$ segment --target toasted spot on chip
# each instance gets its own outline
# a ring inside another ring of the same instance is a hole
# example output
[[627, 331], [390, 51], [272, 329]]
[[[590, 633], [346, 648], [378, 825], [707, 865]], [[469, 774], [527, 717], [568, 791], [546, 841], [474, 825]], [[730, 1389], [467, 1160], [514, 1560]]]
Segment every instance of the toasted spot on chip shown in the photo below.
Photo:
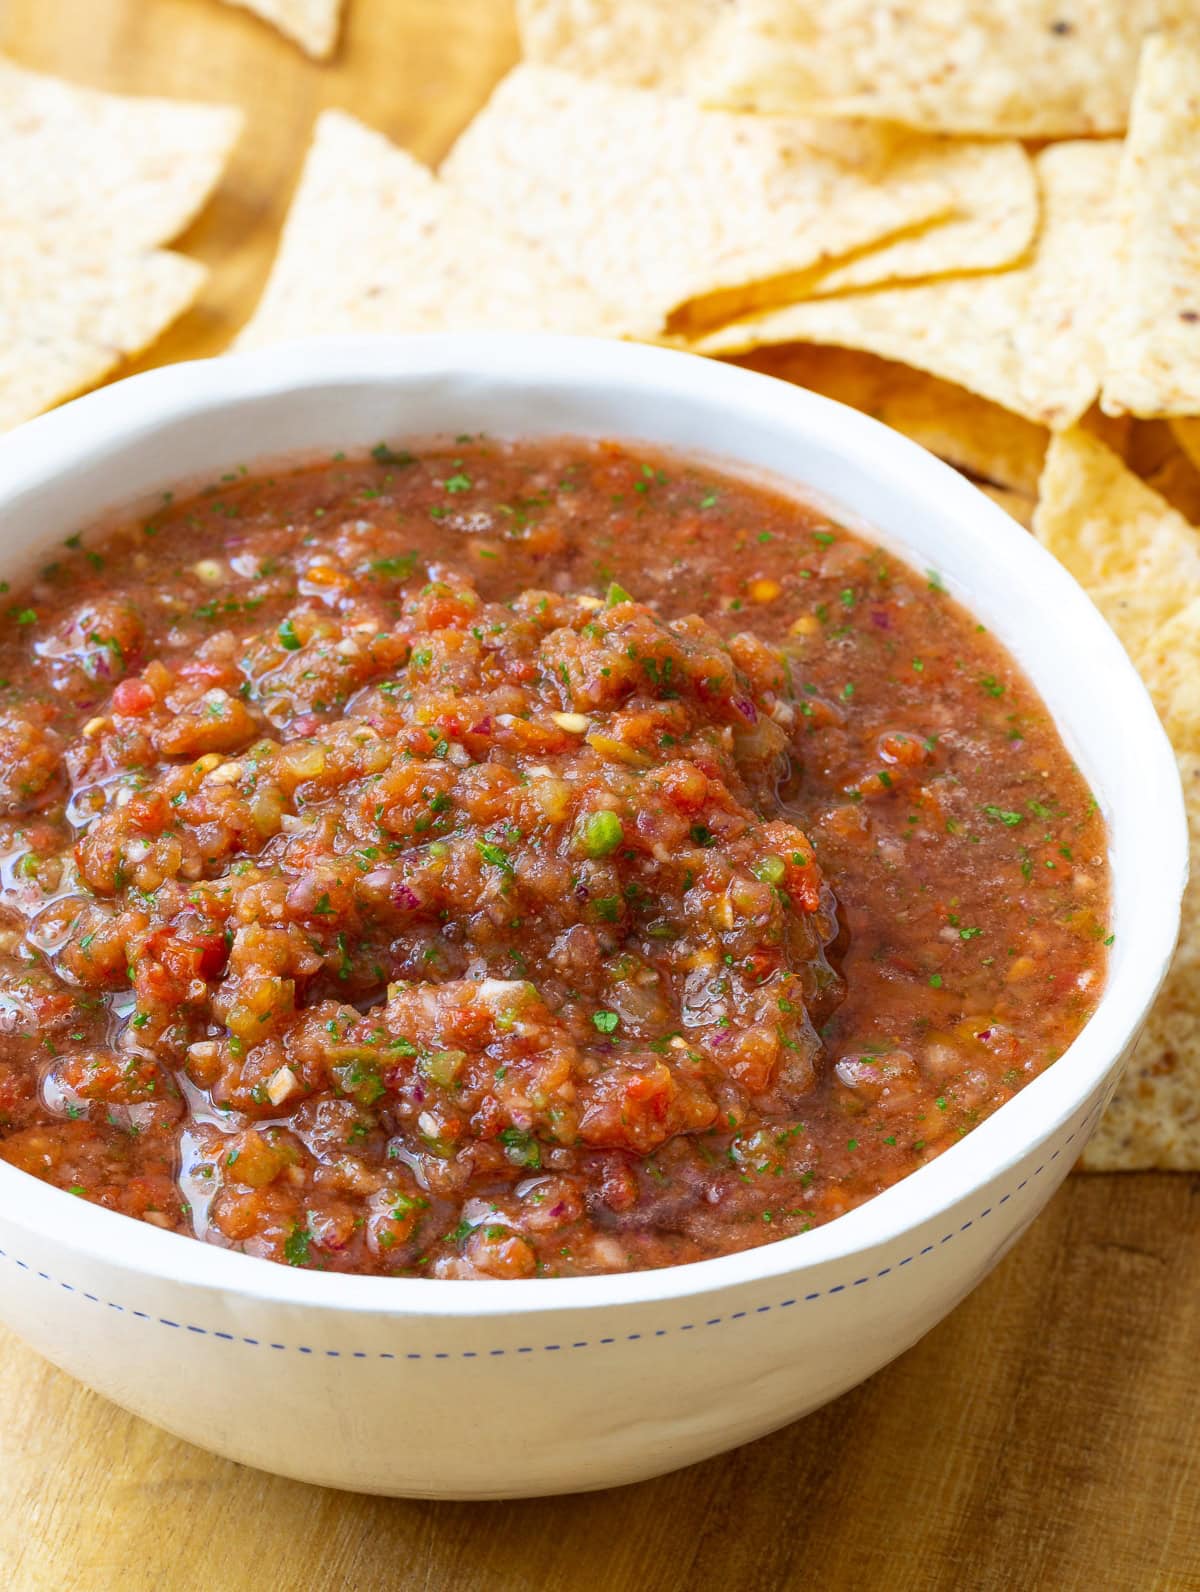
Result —
[[1091, 0], [1086, 6], [1064, 5], [1062, 0], [926, 0], [902, 6], [885, 0], [824, 0], [819, 4], [785, 0], [740, 0], [716, 29], [704, 59], [705, 78], [692, 84], [710, 102], [772, 112], [875, 116], [952, 132], [1058, 138], [1121, 131], [1125, 125], [1141, 41], [1149, 30], [1189, 15], [1188, 0]]
[[190, 223], [215, 187], [243, 123], [242, 111], [234, 107], [114, 95], [29, 71], [0, 58], [0, 240], [19, 232], [23, 240], [41, 239], [47, 246], [131, 252], [169, 242]]
[[1155, 633], [1186, 603], [1200, 596], [1200, 533], [1098, 440], [1079, 428], [1055, 437], [1048, 450], [1034, 522], [1034, 533], [1087, 590], [1137, 664]]
[[734, 353], [776, 342], [803, 341], [859, 348], [926, 370], [1041, 424], [1065, 428], [1086, 412], [1098, 390], [1103, 366], [1104, 266], [1112, 256], [1115, 231], [1113, 192], [1121, 145], [1110, 142], [1068, 142], [1049, 147], [1034, 157], [1044, 204], [1039, 235], [1028, 262], [1007, 270], [798, 303], [723, 328], [692, 345], [704, 353]]
[[686, 305], [711, 320], [785, 297], [793, 276], [955, 210], [956, 192], [944, 169], [958, 157], [934, 158], [929, 142], [890, 128], [815, 129], [807, 123], [705, 111], [687, 100], [578, 77], [560, 70], [525, 64], [508, 75], [453, 149], [441, 173], [476, 209], [483, 207], [623, 309], [631, 319], [649, 318], [655, 331]]
[[1107, 342], [1109, 358], [1102, 399], [1106, 411], [1144, 415], [1200, 413], [1200, 34], [1152, 36], [1144, 49], [1118, 181], [1118, 212], [1121, 229], [1112, 326]]
[[226, 0], [253, 12], [298, 44], [307, 53], [317, 59], [324, 59], [332, 53], [337, 41], [344, 0]]
[[321, 333], [491, 329], [616, 333], [624, 329], [620, 319], [602, 299], [476, 207], [466, 205], [418, 161], [348, 115], [330, 110], [320, 117], [270, 278], [254, 316], [238, 340], [242, 347]]

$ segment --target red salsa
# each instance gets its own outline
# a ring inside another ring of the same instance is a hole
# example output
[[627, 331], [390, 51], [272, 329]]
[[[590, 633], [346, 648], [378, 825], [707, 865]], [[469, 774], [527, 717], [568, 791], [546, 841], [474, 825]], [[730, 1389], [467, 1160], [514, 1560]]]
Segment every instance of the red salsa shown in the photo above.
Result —
[[809, 1230], [873, 1196], [956, 1141], [1063, 1053], [1099, 999], [1109, 933], [1105, 826], [1043, 706], [1005, 652], [940, 586], [811, 506], [689, 461], [610, 443], [458, 441], [413, 453], [388, 446], [269, 477], [238, 473], [104, 535], [73, 536], [31, 586], [4, 597], [0, 681], [0, 1157], [87, 1200], [209, 1242], [306, 1268], [443, 1278], [581, 1275], [700, 1260]]

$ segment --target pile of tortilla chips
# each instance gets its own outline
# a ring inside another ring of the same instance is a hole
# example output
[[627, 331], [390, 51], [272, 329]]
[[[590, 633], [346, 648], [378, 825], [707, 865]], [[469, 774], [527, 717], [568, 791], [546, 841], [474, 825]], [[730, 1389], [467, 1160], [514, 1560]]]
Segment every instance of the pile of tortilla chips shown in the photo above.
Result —
[[[1193, 0], [515, 0], [525, 60], [502, 81], [436, 173], [342, 111], [320, 117], [268, 286], [239, 343], [251, 347], [322, 332], [505, 329], [570, 331], [656, 341], [742, 362], [875, 414], [963, 471], [1045, 542], [1090, 591], [1142, 671], [1175, 743], [1200, 846], [1200, 130], [1200, 20]], [[1187, 896], [1180, 952], [1122, 1089], [1087, 1157], [1092, 1167], [1200, 1166], [1200, 875]], [[333, 40], [340, 0], [245, 0], [321, 52]], [[0, 270], [52, 294], [56, 276], [0, 249]], [[54, 216], [27, 209], [29, 229], [53, 228]], [[168, 234], [134, 227], [142, 252]], [[0, 222], [12, 203], [0, 169]], [[175, 257], [135, 253], [138, 266]]]
[[150, 343], [193, 302], [207, 274], [197, 262], [160, 248], [186, 228], [205, 202], [219, 178], [241, 126], [241, 113], [233, 108], [114, 96], [29, 72], [0, 58], [0, 427], [13, 425], [95, 383]]

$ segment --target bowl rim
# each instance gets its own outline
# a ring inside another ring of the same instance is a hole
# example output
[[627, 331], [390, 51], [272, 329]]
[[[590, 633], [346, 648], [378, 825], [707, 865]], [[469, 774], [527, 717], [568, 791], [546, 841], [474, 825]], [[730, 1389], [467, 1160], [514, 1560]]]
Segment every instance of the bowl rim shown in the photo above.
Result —
[[[956, 471], [906, 438], [855, 409], [757, 372], [674, 350], [591, 338], [483, 332], [323, 338], [157, 368], [93, 392], [0, 437], [0, 528], [37, 488], [69, 466], [86, 471], [119, 444], [151, 449], [158, 429], [238, 401], [284, 402], [300, 391], [346, 383], [409, 383], [441, 377], [558, 384], [575, 390], [592, 382], [735, 409], [742, 423], [785, 423], [808, 440], [816, 439], [893, 487], [915, 507], [932, 498], [962, 521], [964, 534], [987, 539], [987, 559], [1006, 562], [1054, 600], [1057, 618], [1095, 658], [1120, 718], [1123, 748], [1162, 800], [1140, 842], [1153, 876], [1122, 934], [1138, 936], [1086, 1025], [1062, 1057], [956, 1145], [844, 1216], [812, 1231], [733, 1254], [649, 1271], [584, 1277], [499, 1280], [400, 1278], [310, 1272], [198, 1242], [91, 1204], [0, 1161], [0, 1215], [36, 1239], [144, 1278], [250, 1297], [262, 1303], [401, 1318], [502, 1317], [654, 1304], [772, 1282], [885, 1247], [979, 1193], [1081, 1112], [1134, 1036], [1167, 970], [1176, 939], [1189, 854], [1186, 816], [1175, 756], [1133, 664], [1086, 594], [1040, 543]], [[679, 448], [753, 477], [754, 467], [714, 448]], [[970, 611], [972, 593], [956, 583], [953, 591]], [[909, 559], [901, 538], [883, 537]], [[1069, 716], [1060, 710], [1054, 717], [1061, 734]], [[797, 490], [829, 500], [796, 479]], [[1040, 695], [1037, 671], [1023, 665]]]

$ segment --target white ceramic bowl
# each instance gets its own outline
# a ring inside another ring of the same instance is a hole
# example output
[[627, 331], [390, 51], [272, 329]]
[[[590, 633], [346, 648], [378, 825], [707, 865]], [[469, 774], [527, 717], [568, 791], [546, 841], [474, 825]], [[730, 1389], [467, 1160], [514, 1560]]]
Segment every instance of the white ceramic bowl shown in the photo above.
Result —
[[706, 453], [735, 470], [766, 472], [822, 497], [921, 567], [933, 567], [1025, 666], [1096, 795], [1109, 824], [1115, 892], [1110, 980], [1096, 1013], [1064, 1057], [962, 1142], [869, 1204], [814, 1232], [721, 1259], [628, 1276], [513, 1282], [394, 1280], [302, 1272], [182, 1239], [77, 1200], [0, 1163], [0, 1317], [49, 1358], [109, 1397], [181, 1436], [240, 1461], [322, 1484], [407, 1495], [489, 1497], [596, 1488], [643, 1478], [711, 1455], [787, 1423], [864, 1379], [933, 1327], [989, 1270], [1050, 1198], [1102, 1110], [1173, 950], [1187, 861], [1186, 826], [1174, 759], [1142, 686], [1121, 648], [1081, 590], [1030, 536], [957, 474], [897, 434], [845, 407], [745, 370], [645, 347], [574, 339], [477, 336], [325, 341], [153, 371], [87, 397], [0, 440], [0, 576], [20, 576], [38, 554], [109, 509], [231, 464], [442, 432], [613, 436]]

